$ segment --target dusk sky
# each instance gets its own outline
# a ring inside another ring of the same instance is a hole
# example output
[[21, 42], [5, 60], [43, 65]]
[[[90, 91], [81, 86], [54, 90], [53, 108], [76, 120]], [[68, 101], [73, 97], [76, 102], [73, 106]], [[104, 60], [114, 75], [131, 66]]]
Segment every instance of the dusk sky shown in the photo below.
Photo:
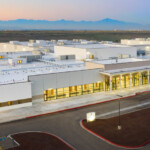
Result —
[[119, 20], [144, 24], [150, 24], [150, 0], [0, 0], [0, 20], [4, 20], [25, 19], [29, 19], [54, 20], [66, 19], [67, 20], [74, 20], [78, 21], [83, 20], [90, 20], [94, 21], [99, 20], [106, 18], [116, 19]]

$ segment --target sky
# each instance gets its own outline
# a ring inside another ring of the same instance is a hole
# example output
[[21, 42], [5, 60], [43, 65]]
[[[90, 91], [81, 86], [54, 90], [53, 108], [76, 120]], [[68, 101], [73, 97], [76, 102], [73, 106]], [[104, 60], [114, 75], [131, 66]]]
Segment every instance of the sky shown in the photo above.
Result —
[[150, 0], [0, 0], [0, 20], [6, 20], [25, 19], [46, 20], [51, 20], [51, 21], [64, 19], [67, 20], [73, 20], [77, 21], [84, 20], [93, 21], [100, 20], [106, 18], [108, 18], [130, 22], [145, 24], [150, 24]]

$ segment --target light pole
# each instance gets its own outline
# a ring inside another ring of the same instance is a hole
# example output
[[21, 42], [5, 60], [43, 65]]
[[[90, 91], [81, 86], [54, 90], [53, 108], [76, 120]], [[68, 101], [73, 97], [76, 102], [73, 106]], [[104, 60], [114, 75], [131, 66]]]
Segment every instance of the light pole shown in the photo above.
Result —
[[118, 124], [118, 130], [121, 130], [122, 129], [120, 117], [120, 99], [124, 96], [118, 95], [116, 96], [120, 97], [119, 100], [119, 114], [118, 119], [119, 117]]

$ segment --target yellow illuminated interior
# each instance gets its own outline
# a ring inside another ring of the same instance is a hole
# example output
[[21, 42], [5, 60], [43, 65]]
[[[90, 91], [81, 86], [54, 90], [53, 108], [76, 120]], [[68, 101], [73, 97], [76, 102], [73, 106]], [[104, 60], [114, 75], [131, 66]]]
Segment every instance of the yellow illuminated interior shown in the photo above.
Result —
[[0, 59], [4, 59], [4, 56], [0, 56]]
[[112, 90], [119, 90], [120, 88], [120, 76], [113, 76], [112, 79]]
[[18, 60], [17, 63], [20, 64], [22, 63], [22, 60]]
[[64, 98], [77, 96], [86, 94], [90, 94], [95, 92], [99, 92], [104, 90], [103, 84], [105, 83], [101, 82], [100, 83], [96, 83], [88, 84], [80, 85], [68, 87], [55, 89], [49, 89], [45, 91], [44, 92], [44, 97], [45, 101], [47, 101], [51, 100]]
[[132, 86], [134, 87], [135, 86], [139, 86], [139, 73], [133, 73], [132, 76]]
[[122, 75], [122, 88], [130, 88], [130, 74], [124, 74], [126, 75]]
[[[100, 82], [88, 84], [72, 86], [63, 88], [53, 89], [49, 89], [45, 91], [44, 92], [44, 97], [45, 101], [56, 99], [67, 98], [67, 97], [71, 97], [88, 94], [104, 91], [110, 91], [110, 86], [111, 86], [110, 82], [110, 78], [109, 76], [105, 76], [105, 82]], [[118, 75], [112, 76], [112, 90], [117, 90], [126, 88], [130, 88], [130, 82], [131, 84], [132, 82], [131, 87], [136, 87], [136, 86], [148, 84], [148, 73], [146, 70], [145, 72], [141, 72], [140, 74], [140, 76], [138, 72], [136, 72], [131, 74], [131, 79], [130, 78], [130, 74], [122, 74], [122, 76]], [[129, 81], [131, 80], [131, 82]], [[122, 84], [121, 83], [122, 80]], [[140, 85], [139, 83], [140, 81]], [[122, 85], [122, 87], [120, 86]], [[150, 78], [150, 75], [149, 76]]]
[[141, 85], [149, 84], [148, 83], [148, 76], [147, 72], [142, 72], [141, 75]]

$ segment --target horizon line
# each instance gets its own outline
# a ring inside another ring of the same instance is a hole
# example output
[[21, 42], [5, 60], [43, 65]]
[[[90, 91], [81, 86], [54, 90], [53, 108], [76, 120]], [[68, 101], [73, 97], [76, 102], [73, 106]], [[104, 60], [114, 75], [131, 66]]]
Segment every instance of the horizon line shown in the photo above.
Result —
[[2, 20], [0, 18], [0, 21], [9, 21], [22, 20], [28, 20], [41, 21], [63, 21], [61, 20], [67, 21], [71, 21], [80, 22], [84, 21], [89, 22], [95, 22], [104, 20], [108, 19], [122, 22], [131, 23], [141, 24], [143, 23], [133, 22], [121, 20], [110, 18], [105, 18], [97, 20], [75, 20], [63, 19], [53, 20], [43, 19], [39, 19], [29, 18], [31, 19], [25, 18], [16, 18], [16, 19]]

